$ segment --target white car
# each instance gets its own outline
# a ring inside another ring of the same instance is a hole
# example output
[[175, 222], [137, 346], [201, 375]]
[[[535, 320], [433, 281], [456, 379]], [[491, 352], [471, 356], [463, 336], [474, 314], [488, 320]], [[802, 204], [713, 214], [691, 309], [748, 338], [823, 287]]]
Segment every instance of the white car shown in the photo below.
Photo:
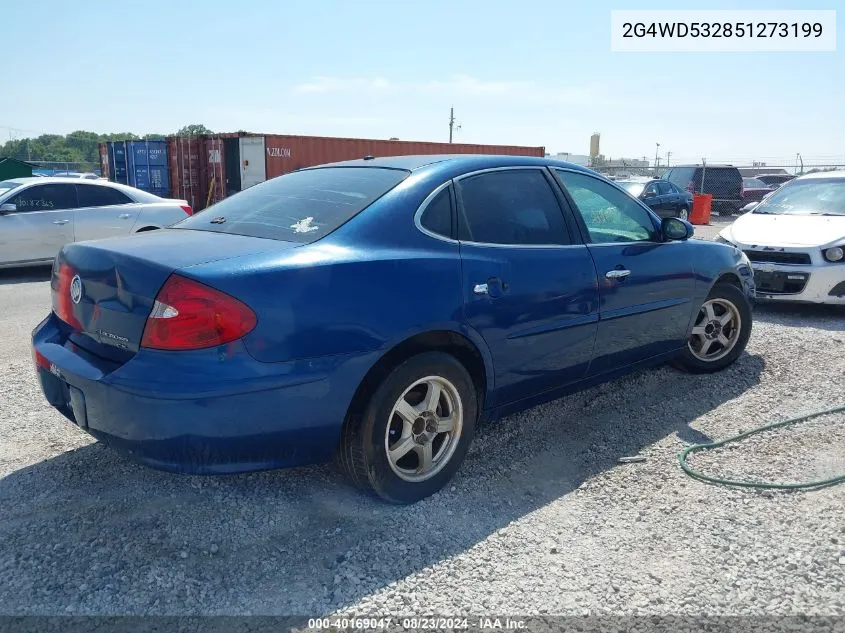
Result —
[[91, 240], [153, 230], [169, 226], [193, 214], [186, 200], [165, 199], [132, 187], [106, 181], [72, 178], [44, 178], [32, 177], [0, 181], [0, 268], [18, 267], [52, 262], [59, 250], [67, 243]]
[[768, 300], [806, 302], [845, 305], [845, 171], [815, 173], [791, 180], [769, 194], [756, 206], [719, 233], [717, 240], [734, 245], [743, 251], [751, 262], [754, 273], [758, 298]]

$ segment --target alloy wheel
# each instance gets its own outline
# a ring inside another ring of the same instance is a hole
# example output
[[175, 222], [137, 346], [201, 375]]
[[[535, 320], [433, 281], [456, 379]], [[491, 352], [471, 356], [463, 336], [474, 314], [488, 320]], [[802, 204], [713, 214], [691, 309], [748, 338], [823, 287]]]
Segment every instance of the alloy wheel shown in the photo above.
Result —
[[729, 354], [739, 340], [741, 329], [741, 317], [738, 308], [731, 302], [722, 298], [716, 298], [705, 301], [699, 312], [688, 343], [688, 347], [695, 358], [705, 362], [713, 362], [719, 360]]
[[387, 426], [385, 438], [385, 449], [390, 467], [397, 476], [408, 482], [421, 482], [433, 477], [447, 464], [454, 453], [459, 441], [463, 424], [463, 407], [458, 390], [450, 381], [440, 376], [429, 376], [416, 381], [407, 388], [393, 406]]

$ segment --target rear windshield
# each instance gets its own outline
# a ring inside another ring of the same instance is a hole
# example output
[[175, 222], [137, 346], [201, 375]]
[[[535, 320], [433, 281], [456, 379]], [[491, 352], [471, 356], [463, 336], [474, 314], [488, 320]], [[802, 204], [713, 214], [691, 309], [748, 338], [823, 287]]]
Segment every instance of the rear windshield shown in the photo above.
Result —
[[632, 195], [636, 197], [640, 195], [645, 187], [645, 183], [628, 181], [617, 181], [617, 184], [621, 186]]
[[220, 202], [177, 224], [171, 228], [211, 231], [303, 243], [313, 242], [332, 232], [404, 180], [410, 172], [403, 170], [369, 167], [338, 167], [305, 170], [284, 175], [254, 186]]
[[767, 184], [761, 180], [754, 178], [743, 178], [743, 188], [767, 188]]
[[0, 195], [2, 195], [17, 187], [21, 186], [22, 183], [14, 181], [6, 180], [8, 181], [0, 181]]

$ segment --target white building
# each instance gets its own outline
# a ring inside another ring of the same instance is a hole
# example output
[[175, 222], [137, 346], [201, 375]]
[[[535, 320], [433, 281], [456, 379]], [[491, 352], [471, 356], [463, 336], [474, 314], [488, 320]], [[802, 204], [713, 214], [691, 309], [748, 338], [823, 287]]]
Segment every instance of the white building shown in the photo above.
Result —
[[547, 155], [551, 158], [583, 166], [589, 166], [590, 162], [590, 157], [587, 155], [574, 154], [567, 152], [559, 152], [553, 155]]

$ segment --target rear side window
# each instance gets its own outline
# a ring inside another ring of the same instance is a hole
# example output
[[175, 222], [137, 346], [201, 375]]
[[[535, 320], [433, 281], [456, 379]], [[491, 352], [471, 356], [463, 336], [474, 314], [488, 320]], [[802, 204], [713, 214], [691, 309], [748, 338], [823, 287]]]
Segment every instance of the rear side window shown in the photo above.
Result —
[[[714, 194], [714, 197], [731, 198], [739, 198], [742, 186], [742, 177], [738, 169], [734, 168], [716, 167], [697, 168], [696, 180], [697, 188], [706, 193]], [[702, 172], [703, 171], [703, 186], [701, 188]]]
[[420, 219], [420, 224], [427, 230], [431, 232], [444, 237], [451, 238], [453, 234], [452, 227], [452, 206], [451, 201], [450, 188], [446, 187], [433, 198], [424, 211]]
[[114, 188], [96, 185], [76, 185], [79, 202], [79, 207], [91, 207], [110, 206], [127, 204], [133, 202], [130, 198], [121, 192]]
[[571, 243], [562, 212], [550, 185], [540, 170], [495, 170], [459, 180], [461, 203], [459, 218], [459, 239], [464, 241], [494, 244], [523, 245], [554, 245]]
[[666, 195], [675, 193], [675, 191], [670, 183], [666, 181], [658, 181], [656, 184], [658, 188], [659, 195]]
[[284, 175], [246, 189], [173, 226], [172, 228], [210, 231], [281, 240], [300, 243], [310, 243], [327, 235], [342, 225], [401, 182], [409, 175], [409, 171], [374, 167], [336, 167], [305, 170]]
[[18, 212], [33, 211], [49, 211], [75, 208], [77, 204], [76, 194], [74, 185], [70, 184], [57, 183], [32, 186], [24, 190], [9, 201], [17, 206]]

